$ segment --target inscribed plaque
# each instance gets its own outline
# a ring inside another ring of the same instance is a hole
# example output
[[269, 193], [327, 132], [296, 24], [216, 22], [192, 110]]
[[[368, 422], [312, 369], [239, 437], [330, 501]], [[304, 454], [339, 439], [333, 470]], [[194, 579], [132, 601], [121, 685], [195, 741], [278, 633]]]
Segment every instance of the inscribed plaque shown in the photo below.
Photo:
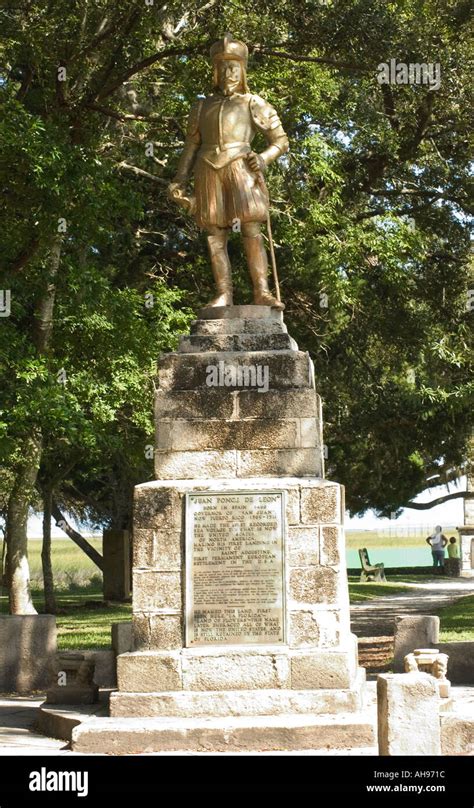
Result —
[[283, 552], [285, 491], [243, 492], [191, 493], [186, 495], [186, 645], [259, 644], [272, 644], [285, 642], [284, 597], [284, 557]]

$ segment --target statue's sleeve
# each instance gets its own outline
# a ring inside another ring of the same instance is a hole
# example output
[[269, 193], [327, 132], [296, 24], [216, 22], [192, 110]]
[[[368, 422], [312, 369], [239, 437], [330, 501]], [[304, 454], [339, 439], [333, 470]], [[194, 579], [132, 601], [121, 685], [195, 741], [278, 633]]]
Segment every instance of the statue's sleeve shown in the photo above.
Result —
[[199, 121], [202, 104], [202, 99], [198, 100], [191, 109], [188, 120], [185, 142], [182, 153], [180, 157], [177, 170], [174, 181], [178, 183], [184, 183], [186, 182], [194, 164], [195, 157], [201, 143], [201, 137], [199, 129]]
[[253, 125], [263, 134], [269, 147], [261, 154], [267, 164], [268, 164], [289, 150], [289, 142], [278, 115], [277, 111], [267, 102], [257, 95], [252, 95], [249, 104]]

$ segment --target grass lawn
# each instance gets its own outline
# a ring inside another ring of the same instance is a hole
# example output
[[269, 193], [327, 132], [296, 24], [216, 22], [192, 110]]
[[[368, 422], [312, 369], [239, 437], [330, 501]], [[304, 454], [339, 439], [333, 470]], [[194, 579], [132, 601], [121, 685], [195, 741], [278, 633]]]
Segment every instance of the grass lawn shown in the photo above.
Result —
[[[57, 607], [58, 649], [63, 650], [76, 649], [111, 648], [111, 623], [132, 619], [132, 603], [122, 603], [112, 604], [103, 602], [102, 587], [102, 573], [92, 561], [69, 539], [53, 539], [52, 544], [52, 560], [56, 592]], [[29, 539], [29, 560], [33, 602], [39, 613], [45, 610], [42, 589], [41, 540]], [[8, 599], [4, 590], [0, 599], [0, 613], [4, 614], [8, 613]], [[101, 553], [102, 551], [102, 539], [87, 539]], [[0, 541], [0, 555], [2, 549]]]
[[[93, 585], [94, 590], [99, 592], [102, 585], [102, 574], [98, 567], [86, 556], [78, 546], [68, 539], [52, 539], [52, 561], [55, 585], [55, 589], [57, 593], [81, 592]], [[42, 540], [38, 539], [29, 539], [28, 546], [28, 557], [32, 589], [40, 591], [43, 586], [41, 555]], [[102, 555], [102, 542], [101, 538], [87, 538], [88, 542]], [[3, 549], [3, 542], [0, 541], [0, 556]]]
[[361, 602], [373, 599], [379, 597], [384, 597], [399, 594], [414, 590], [411, 587], [393, 583], [353, 583], [349, 582], [349, 595], [351, 603]]
[[129, 620], [132, 618], [132, 603], [108, 604], [101, 601], [102, 593], [98, 592], [93, 599], [90, 594], [86, 596], [77, 596], [59, 599], [59, 612], [57, 616], [58, 638], [58, 648], [62, 650], [77, 649], [111, 648], [111, 623]]
[[[111, 623], [132, 619], [132, 603], [104, 603], [101, 590], [86, 588], [83, 592], [57, 594], [57, 613], [56, 617], [57, 631], [57, 644], [59, 650], [87, 649], [105, 649], [111, 647]], [[44, 605], [42, 591], [32, 590], [33, 602], [39, 613], [43, 612]], [[0, 600], [0, 613], [8, 614], [8, 599], [5, 595]]]
[[440, 618], [440, 641], [444, 642], [459, 641], [474, 641], [474, 595], [462, 597], [452, 605], [445, 607], [437, 612]]

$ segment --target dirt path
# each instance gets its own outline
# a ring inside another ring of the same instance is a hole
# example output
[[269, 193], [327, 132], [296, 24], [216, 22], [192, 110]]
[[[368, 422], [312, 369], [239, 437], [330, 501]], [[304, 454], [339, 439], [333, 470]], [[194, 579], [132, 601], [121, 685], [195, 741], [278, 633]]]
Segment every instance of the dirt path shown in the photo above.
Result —
[[461, 578], [456, 580], [408, 584], [413, 591], [381, 597], [351, 605], [351, 626], [354, 633], [360, 637], [393, 636], [394, 617], [416, 614], [430, 614], [454, 602], [464, 595], [474, 595], [474, 578]]
[[452, 604], [462, 596], [474, 594], [474, 578], [459, 578], [461, 579], [409, 584], [411, 591], [382, 597], [351, 605], [351, 629], [359, 638], [359, 662], [370, 672], [381, 672], [386, 669], [393, 654], [394, 617], [418, 614], [434, 614], [442, 607]]

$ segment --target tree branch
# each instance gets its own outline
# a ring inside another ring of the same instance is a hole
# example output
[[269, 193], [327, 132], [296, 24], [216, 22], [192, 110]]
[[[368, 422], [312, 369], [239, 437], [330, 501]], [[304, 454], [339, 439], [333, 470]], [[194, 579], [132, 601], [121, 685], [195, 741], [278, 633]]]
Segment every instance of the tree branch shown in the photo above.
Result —
[[385, 114], [389, 121], [391, 126], [395, 131], [399, 131], [399, 121], [396, 114], [394, 98], [390, 86], [386, 84], [382, 84], [381, 89]]
[[206, 53], [209, 45], [206, 45], [183, 48], [169, 48], [158, 52], [137, 63], [121, 74], [111, 86], [105, 87], [95, 98], [100, 101], [107, 97], [126, 82], [133, 76], [161, 60], [168, 57]]
[[107, 107], [96, 104], [91, 104], [85, 104], [84, 108], [92, 110], [121, 121], [125, 122], [129, 120], [134, 121], [155, 121], [162, 120], [160, 116], [146, 116], [124, 113], [119, 113]]
[[40, 245], [40, 241], [39, 238], [33, 238], [29, 245], [26, 247], [13, 259], [8, 267], [8, 271], [13, 272], [21, 270], [29, 261], [37, 251]]
[[345, 69], [354, 70], [360, 72], [367, 72], [366, 69], [352, 63], [339, 62], [335, 60], [324, 57], [316, 57], [294, 54], [284, 51], [277, 51], [268, 49], [261, 45], [249, 46], [249, 51], [270, 56], [287, 59], [291, 61], [315, 63], [327, 65], [340, 69]]
[[93, 562], [102, 572], [103, 570], [103, 558], [94, 547], [75, 530], [67, 521], [64, 517], [59, 508], [57, 503], [53, 498], [52, 503], [51, 512], [57, 524], [63, 531]]
[[162, 185], [167, 186], [169, 182], [140, 168], [129, 164], [124, 161], [123, 161], [115, 166], [120, 170], [124, 170], [129, 171], [133, 173], [137, 176], [141, 176], [154, 181]]
[[448, 501], [461, 498], [464, 500], [474, 499], [474, 492], [461, 491], [443, 496], [426, 503], [420, 503], [410, 502], [402, 507], [419, 510], [428, 510], [436, 506]]
[[404, 162], [414, 157], [427, 129], [431, 119], [431, 115], [435, 99], [435, 93], [429, 91], [421, 103], [417, 111], [417, 122], [414, 134], [410, 139], [407, 138], [401, 143], [398, 154], [400, 160]]

